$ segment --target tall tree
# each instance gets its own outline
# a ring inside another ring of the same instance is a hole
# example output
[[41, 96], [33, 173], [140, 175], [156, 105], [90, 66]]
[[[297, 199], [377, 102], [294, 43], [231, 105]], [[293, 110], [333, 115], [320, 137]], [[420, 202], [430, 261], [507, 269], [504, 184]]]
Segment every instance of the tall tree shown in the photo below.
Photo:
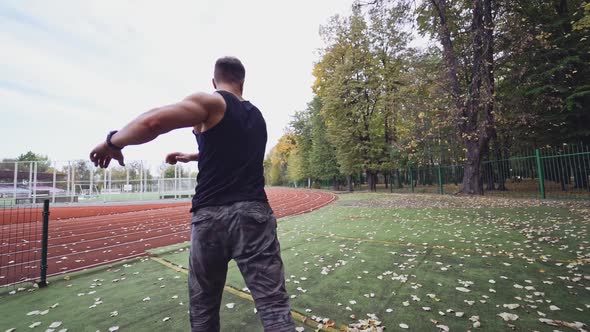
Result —
[[303, 172], [303, 165], [305, 161], [300, 150], [299, 146], [296, 146], [291, 152], [287, 160], [286, 178], [292, 183], [296, 186], [298, 186], [298, 182], [306, 178]]
[[498, 59], [498, 96], [500, 116], [506, 119], [499, 130], [507, 144], [515, 144], [518, 149], [523, 146], [534, 147], [583, 142], [590, 144], [590, 129], [587, 124], [590, 120], [590, 70], [590, 40], [588, 36], [590, 29], [584, 26], [584, 20], [590, 11], [590, 6], [582, 0], [554, 0], [550, 1], [503, 1], [503, 11], [498, 22], [500, 55]]
[[400, 157], [395, 166], [400, 167], [410, 166], [414, 167], [433, 166], [435, 162], [442, 164], [455, 164], [462, 160], [463, 150], [460, 144], [453, 118], [452, 103], [448, 94], [442, 58], [438, 48], [430, 48], [426, 50], [407, 54], [407, 67], [402, 78], [403, 84], [400, 88], [400, 105], [399, 120], [396, 126], [400, 147], [395, 152]]
[[[321, 114], [322, 104], [320, 98], [316, 96], [308, 106], [310, 113], [311, 132], [312, 144], [310, 155], [310, 168], [313, 179], [321, 180], [331, 180], [333, 189], [338, 190], [338, 178], [340, 174], [338, 160], [336, 157], [336, 150], [328, 138], [326, 124]], [[350, 185], [348, 190], [351, 190]]]
[[292, 160], [298, 163], [296, 174], [300, 176], [298, 180], [307, 179], [307, 185], [310, 186], [312, 174], [311, 175], [310, 155], [312, 147], [312, 130], [310, 105], [308, 105], [306, 109], [295, 113], [290, 124], [294, 134], [297, 147], [297, 152], [295, 158], [299, 161]]
[[[37, 161], [37, 172], [46, 172], [50, 167], [50, 162], [48, 156], [40, 154], [35, 153], [31, 151], [27, 151], [29, 152], [22, 154], [17, 157], [17, 161]], [[29, 164], [25, 164], [25, 166], [19, 168], [23, 171], [29, 171]]]
[[394, 94], [397, 88], [396, 74], [401, 68], [395, 57], [404, 46], [403, 39], [400, 35], [392, 32], [396, 22], [383, 12], [382, 8], [376, 9], [369, 18], [369, 24], [358, 6], [354, 8], [351, 16], [347, 18], [334, 17], [321, 31], [327, 45], [320, 60], [313, 69], [316, 80], [313, 90], [322, 98], [323, 104], [321, 113], [325, 120], [330, 140], [336, 148], [336, 154], [341, 172], [349, 176], [361, 169], [366, 172], [370, 190], [376, 190], [377, 172], [383, 172], [390, 164], [391, 145], [395, 140]]
[[[430, 0], [432, 8], [437, 16], [438, 35], [443, 51], [443, 56], [446, 66], [449, 88], [456, 112], [455, 123], [466, 149], [465, 155], [464, 174], [461, 191], [466, 194], [483, 194], [480, 172], [482, 160], [488, 149], [488, 143], [495, 133], [494, 118], [495, 85], [494, 76], [494, 29], [492, 0], [473, 0], [470, 7], [466, 7], [463, 2], [456, 2], [451, 5], [445, 0]], [[466, 48], [458, 51], [454, 42], [453, 30], [458, 34], [457, 28], [469, 31], [471, 39]], [[461, 15], [465, 15], [469, 12], [470, 24], [467, 28], [461, 26]], [[467, 84], [462, 86], [459, 76], [462, 72], [468, 75]], [[460, 62], [458, 54], [468, 54], [467, 61]], [[467, 71], [460, 68], [460, 63], [466, 66]]]
[[269, 168], [265, 172], [267, 175], [267, 182], [271, 185], [282, 185], [288, 183], [287, 172], [288, 163], [291, 152], [297, 148], [295, 136], [292, 132], [287, 132], [280, 138], [278, 142], [271, 150], [267, 157], [268, 161], [264, 165]]

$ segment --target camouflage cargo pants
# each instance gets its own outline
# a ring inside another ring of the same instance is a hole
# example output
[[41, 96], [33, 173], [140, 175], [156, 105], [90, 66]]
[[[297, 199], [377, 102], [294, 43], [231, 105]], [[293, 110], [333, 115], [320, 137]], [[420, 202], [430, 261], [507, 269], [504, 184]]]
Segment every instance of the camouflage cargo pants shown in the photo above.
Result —
[[271, 208], [266, 202], [247, 201], [221, 206], [203, 207], [194, 212], [191, 221], [191, 245], [189, 263], [190, 268], [189, 282], [190, 318], [192, 331], [220, 331], [219, 312], [229, 261], [235, 260], [254, 299], [258, 314], [265, 331], [294, 331], [294, 324], [290, 313], [289, 298], [286, 292], [283, 263], [280, 256], [280, 248], [276, 231], [277, 224]]

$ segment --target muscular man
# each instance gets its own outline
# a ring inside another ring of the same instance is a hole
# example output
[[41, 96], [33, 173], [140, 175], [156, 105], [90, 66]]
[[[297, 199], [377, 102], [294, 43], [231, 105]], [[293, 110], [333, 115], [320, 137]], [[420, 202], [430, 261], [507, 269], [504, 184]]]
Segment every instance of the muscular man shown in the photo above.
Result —
[[289, 299], [285, 287], [284, 272], [276, 230], [276, 220], [270, 207], [264, 190], [263, 161], [267, 137], [266, 125], [261, 113], [253, 104], [242, 98], [245, 70], [238, 58], [224, 57], [216, 61], [213, 81], [215, 93], [196, 93], [175, 104], [157, 108], [144, 113], [120, 130], [109, 133], [107, 140], [93, 149], [89, 156], [94, 165], [107, 168], [112, 158], [124, 165], [122, 150], [125, 146], [146, 143], [165, 133], [178, 128], [191, 127], [198, 143], [199, 153], [172, 153], [166, 156], [166, 161], [172, 164], [197, 160], [199, 171], [191, 211], [191, 243], [189, 265], [190, 320], [192, 331], [220, 331], [219, 312], [229, 259], [235, 259], [255, 302], [258, 314], [266, 331], [294, 331], [294, 325], [289, 308]]

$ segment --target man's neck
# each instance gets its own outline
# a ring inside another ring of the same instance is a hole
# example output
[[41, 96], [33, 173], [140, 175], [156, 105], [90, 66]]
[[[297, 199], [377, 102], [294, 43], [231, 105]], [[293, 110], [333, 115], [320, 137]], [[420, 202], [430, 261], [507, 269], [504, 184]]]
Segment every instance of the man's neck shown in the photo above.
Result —
[[217, 90], [222, 90], [227, 91], [235, 95], [238, 99], [243, 100], [242, 94], [239, 88], [235, 87], [234, 85], [228, 84], [220, 84], [217, 86]]

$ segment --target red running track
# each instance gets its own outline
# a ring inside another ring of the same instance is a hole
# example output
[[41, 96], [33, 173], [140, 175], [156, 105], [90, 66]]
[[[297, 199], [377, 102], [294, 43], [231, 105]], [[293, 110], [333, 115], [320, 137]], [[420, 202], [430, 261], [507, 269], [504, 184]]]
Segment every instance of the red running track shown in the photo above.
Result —
[[[80, 207], [51, 208], [48, 257], [48, 275], [54, 275], [111, 263], [121, 260], [145, 255], [147, 250], [159, 247], [189, 241], [189, 212], [190, 202], [160, 204], [107, 205]], [[28, 277], [38, 276], [40, 251], [41, 224], [40, 217], [34, 219], [13, 231], [7, 236], [1, 236], [0, 251], [0, 286], [19, 282]], [[270, 204], [277, 218], [309, 212], [335, 201], [336, 196], [330, 193], [316, 191], [279, 188], [266, 189]], [[0, 232], [7, 230], [8, 225], [2, 225]], [[40, 212], [33, 215], [40, 216]]]

